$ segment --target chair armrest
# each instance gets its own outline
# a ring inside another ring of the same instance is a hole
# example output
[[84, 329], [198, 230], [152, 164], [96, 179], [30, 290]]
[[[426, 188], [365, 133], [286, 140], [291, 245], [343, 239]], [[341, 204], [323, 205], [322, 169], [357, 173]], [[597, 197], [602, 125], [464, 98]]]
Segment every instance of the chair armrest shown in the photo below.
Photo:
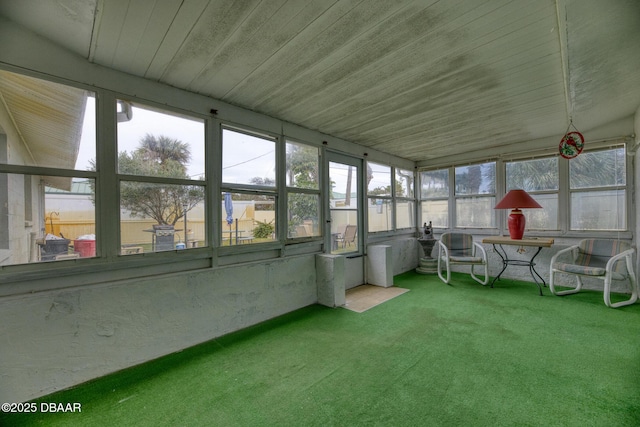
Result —
[[626, 267], [628, 271], [630, 267], [633, 268], [633, 259], [632, 257], [635, 252], [635, 249], [631, 248], [611, 257], [608, 261], [605, 268], [607, 271], [611, 271], [616, 263], [623, 258], [626, 258], [626, 263], [627, 261]]
[[[487, 258], [486, 252], [484, 248], [481, 244], [480, 244], [476, 242], [473, 242], [474, 246], [481, 251], [482, 255], [482, 257], [485, 261]], [[474, 254], [475, 256], [475, 253]]]
[[[578, 249], [579, 245], [573, 245], [569, 247], [561, 250], [557, 252], [557, 253], [553, 255], [550, 261], [550, 265], [553, 269], [553, 264], [557, 262], [557, 258], [564, 255], [569, 252], [572, 252]], [[573, 263], [574, 259], [572, 259]]]
[[437, 240], [438, 248], [438, 257], [440, 257], [442, 252], [443, 250], [445, 258], [449, 258], [448, 248], [439, 240]]

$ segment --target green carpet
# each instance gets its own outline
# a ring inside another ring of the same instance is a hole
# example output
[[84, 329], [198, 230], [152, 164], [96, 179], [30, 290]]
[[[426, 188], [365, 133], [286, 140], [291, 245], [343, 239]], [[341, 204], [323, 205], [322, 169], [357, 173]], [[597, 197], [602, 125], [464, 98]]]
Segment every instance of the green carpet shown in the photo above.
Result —
[[66, 414], [0, 415], [0, 425], [95, 426], [511, 426], [640, 426], [640, 304], [612, 310], [604, 305], [601, 293], [589, 292], [563, 297], [551, 296], [547, 288], [542, 298], [534, 284], [501, 279], [494, 288], [482, 287], [463, 274], [453, 274], [452, 285], [444, 285], [435, 277], [409, 273], [395, 277], [395, 285], [412, 290], [363, 313], [312, 306], [167, 357], [43, 398], [35, 402], [81, 402], [83, 412]]

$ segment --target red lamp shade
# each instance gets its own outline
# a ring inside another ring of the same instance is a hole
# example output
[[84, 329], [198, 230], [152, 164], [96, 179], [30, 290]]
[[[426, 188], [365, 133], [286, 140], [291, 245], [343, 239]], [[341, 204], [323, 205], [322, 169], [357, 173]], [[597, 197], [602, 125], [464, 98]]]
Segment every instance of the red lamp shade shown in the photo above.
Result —
[[523, 190], [519, 189], [515, 189], [508, 192], [505, 196], [495, 207], [495, 209], [513, 209], [508, 218], [508, 227], [511, 239], [516, 240], [521, 240], [524, 233], [526, 221], [521, 209], [522, 208], [543, 208], [530, 195]]

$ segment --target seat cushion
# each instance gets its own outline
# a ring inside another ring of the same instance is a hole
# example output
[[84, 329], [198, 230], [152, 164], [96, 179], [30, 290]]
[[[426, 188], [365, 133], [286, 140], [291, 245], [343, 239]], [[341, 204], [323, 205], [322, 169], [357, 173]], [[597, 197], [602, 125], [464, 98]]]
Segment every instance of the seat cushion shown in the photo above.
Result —
[[[587, 266], [565, 263], [554, 263], [553, 266], [554, 270], [575, 274], [598, 277], [599, 276], [604, 276], [606, 272], [605, 268], [592, 266]], [[625, 278], [623, 274], [613, 271], [611, 277], [615, 280], [622, 280]]]

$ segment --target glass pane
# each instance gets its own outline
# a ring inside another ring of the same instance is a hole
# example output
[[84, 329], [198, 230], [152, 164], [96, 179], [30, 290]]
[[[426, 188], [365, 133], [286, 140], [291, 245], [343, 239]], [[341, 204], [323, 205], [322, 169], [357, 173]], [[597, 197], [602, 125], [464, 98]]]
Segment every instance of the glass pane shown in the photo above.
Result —
[[571, 195], [571, 230], [626, 230], [626, 219], [625, 190], [611, 190], [609, 191], [596, 191], [573, 193]]
[[96, 147], [95, 116], [95, 94], [84, 90], [6, 71], [0, 70], [0, 93], [2, 93], [2, 104], [11, 118], [5, 124], [4, 132], [7, 136], [7, 143], [0, 147], [0, 162], [18, 165], [27, 165], [56, 168], [88, 170], [90, 166], [90, 160], [95, 158]]
[[10, 265], [46, 261], [95, 257], [96, 253], [94, 190], [94, 181], [90, 179], [16, 174], [0, 174], [0, 265]]
[[317, 236], [321, 235], [319, 227], [320, 196], [315, 194], [290, 193], [288, 195], [288, 238], [295, 238]]
[[444, 197], [449, 197], [449, 170], [447, 169], [440, 170], [421, 172], [420, 180], [421, 186], [421, 199]]
[[495, 228], [495, 215], [493, 207], [496, 205], [495, 197], [470, 197], [466, 198], [460, 198], [456, 200], [456, 227]]
[[396, 204], [396, 217], [397, 215], [396, 227], [397, 229], [412, 228], [416, 226], [414, 211], [414, 201], [397, 201]]
[[289, 142], [287, 142], [286, 147], [287, 154], [286, 159], [287, 168], [286, 173], [287, 186], [291, 187], [311, 189], [319, 189], [319, 177], [318, 173], [319, 169], [319, 152], [318, 148], [306, 145]]
[[432, 222], [433, 227], [442, 228], [449, 228], [448, 219], [448, 207], [449, 205], [448, 200], [436, 200], [434, 201], [426, 201], [422, 202], [421, 219], [423, 223], [427, 223]]
[[[531, 195], [542, 207], [542, 209], [522, 209], [526, 219], [526, 230], [558, 230], [558, 198], [557, 194], [533, 194]], [[507, 216], [510, 211], [506, 210]], [[505, 228], [507, 227], [505, 223]]]
[[121, 254], [126, 255], [148, 252], [155, 252], [206, 246], [204, 187], [192, 185], [173, 185], [142, 182], [134, 182], [122, 181], [120, 185], [120, 204]]
[[357, 236], [358, 218], [358, 187], [357, 183], [358, 169], [356, 166], [334, 162], [330, 162], [329, 167], [329, 178], [331, 183], [330, 202], [331, 209], [330, 213], [331, 217], [331, 253], [338, 253], [358, 251], [358, 240]]
[[617, 186], [626, 185], [625, 148], [619, 148], [617, 149], [583, 153], [570, 161], [570, 185], [571, 189], [589, 188], [609, 186]]
[[558, 169], [558, 161], [556, 157], [548, 158], [524, 161], [506, 163], [506, 181], [507, 191], [514, 189], [522, 189], [529, 192], [532, 191], [557, 190], [559, 182]]
[[410, 198], [414, 197], [414, 175], [412, 171], [405, 170], [401, 169], [395, 169], [396, 181], [396, 197], [403, 197]]
[[223, 129], [223, 163], [222, 180], [226, 183], [248, 184], [275, 187], [276, 183], [275, 176], [275, 151], [276, 145], [274, 140], [249, 135], [227, 129]]
[[121, 174], [188, 179], [201, 179], [205, 178], [204, 157], [204, 122], [198, 119], [181, 116], [172, 112], [155, 110], [119, 100], [118, 107], [117, 145], [119, 154], [118, 161], [118, 170]]
[[458, 167], [455, 168], [455, 195], [491, 194], [495, 194], [495, 162], [468, 166]]
[[226, 246], [233, 245], [262, 243], [276, 240], [276, 196], [238, 193], [222, 193], [221, 212], [221, 245]]
[[392, 203], [390, 199], [383, 199], [369, 198], [368, 209], [368, 231], [373, 232], [388, 231], [393, 229]]
[[370, 162], [367, 162], [367, 182], [368, 196], [377, 195], [391, 196], [391, 167]]

